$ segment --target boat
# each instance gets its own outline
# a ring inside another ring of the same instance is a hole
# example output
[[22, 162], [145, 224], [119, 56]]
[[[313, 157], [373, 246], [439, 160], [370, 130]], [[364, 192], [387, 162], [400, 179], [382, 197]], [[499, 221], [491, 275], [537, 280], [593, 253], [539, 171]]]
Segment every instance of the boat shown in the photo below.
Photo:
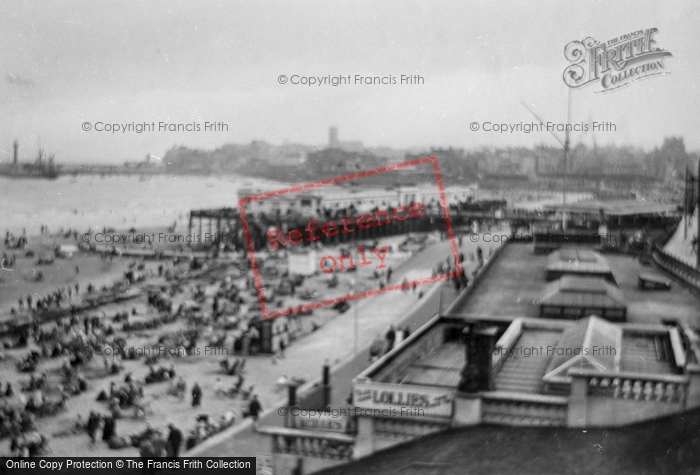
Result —
[[59, 168], [54, 162], [55, 154], [52, 153], [47, 159], [44, 149], [40, 149], [35, 163], [18, 163], [15, 153], [15, 161], [11, 164], [0, 164], [0, 176], [16, 179], [28, 178], [31, 179], [46, 179], [53, 180], [59, 178]]

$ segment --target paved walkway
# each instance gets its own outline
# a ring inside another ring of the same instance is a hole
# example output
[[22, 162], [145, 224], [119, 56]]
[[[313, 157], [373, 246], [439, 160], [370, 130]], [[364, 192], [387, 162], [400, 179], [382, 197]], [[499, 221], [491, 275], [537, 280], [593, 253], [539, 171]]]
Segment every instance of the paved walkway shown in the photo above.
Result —
[[[333, 389], [332, 405], [342, 404], [350, 393], [352, 379], [369, 364], [369, 347], [378, 333], [384, 333], [390, 324], [401, 325], [408, 324], [413, 332], [436, 314], [441, 301], [443, 309], [458, 295], [450, 281], [420, 286], [415, 293], [395, 291], [359, 301], [356, 309], [352, 308], [324, 326], [316, 332], [292, 345], [286, 352], [286, 358], [273, 365], [269, 361], [249, 360], [247, 367], [247, 381], [263, 376], [263, 380], [256, 384], [256, 390], [260, 395], [271, 394], [276, 380], [282, 375], [303, 377], [310, 381], [319, 380], [324, 360], [328, 360], [332, 364], [331, 377]], [[225, 454], [248, 456], [270, 452], [268, 438], [254, 431], [252, 421], [248, 420], [240, 426], [234, 427], [204, 442], [192, 450], [188, 455], [209, 456]], [[419, 277], [429, 277], [433, 268], [451, 254], [450, 241], [442, 241], [426, 248], [394, 271], [391, 283], [400, 283], [406, 276], [409, 280]], [[473, 242], [465, 238], [460, 249], [465, 255], [465, 268], [469, 275], [476, 265], [468, 256], [480, 245], [486, 255], [497, 247], [495, 243]], [[285, 405], [286, 395], [281, 393], [279, 399], [267, 407], [261, 418], [260, 425], [282, 425], [282, 419], [277, 413], [277, 409]], [[359, 336], [357, 355], [353, 355], [354, 342], [353, 338], [355, 317]], [[419, 289], [425, 293], [422, 299], [418, 298]]]

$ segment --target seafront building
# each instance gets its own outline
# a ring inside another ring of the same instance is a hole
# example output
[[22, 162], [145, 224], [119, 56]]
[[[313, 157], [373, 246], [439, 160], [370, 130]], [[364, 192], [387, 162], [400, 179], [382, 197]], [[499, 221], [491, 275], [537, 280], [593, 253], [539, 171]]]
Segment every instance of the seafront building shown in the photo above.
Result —
[[[402, 186], [385, 188], [377, 187], [347, 186], [332, 186], [320, 187], [311, 192], [296, 192], [280, 194], [260, 199], [250, 204], [246, 211], [255, 215], [264, 214], [268, 216], [280, 215], [285, 216], [293, 212], [308, 216], [320, 216], [324, 210], [332, 212], [352, 206], [357, 212], [362, 212], [377, 208], [384, 209], [417, 202], [435, 206], [440, 202], [440, 193], [436, 185]], [[454, 204], [475, 198], [477, 186], [452, 186], [445, 188], [444, 193], [448, 204]], [[239, 199], [265, 193], [260, 189], [245, 188], [240, 190], [238, 194]]]
[[[310, 473], [371, 455], [376, 452], [425, 436], [462, 427], [488, 425], [574, 429], [622, 427], [700, 408], [700, 335], [695, 331], [700, 304], [684, 279], [650, 270], [649, 263], [625, 254], [601, 254], [600, 244], [559, 249], [549, 256], [535, 252], [535, 245], [515, 242], [504, 245], [488, 259], [454, 303], [353, 379], [352, 401], [334, 414], [326, 413], [316, 427], [303, 427], [288, 417], [281, 426], [262, 426], [258, 431], [267, 435], [276, 473], [292, 473], [289, 467]], [[304, 394], [294, 395], [288, 406], [323, 411], [323, 384]], [[661, 265], [670, 259], [660, 246], [652, 256]], [[639, 283], [651, 276], [669, 285], [647, 287]], [[547, 265], [555, 261], [569, 263], [556, 269], [557, 277]]]

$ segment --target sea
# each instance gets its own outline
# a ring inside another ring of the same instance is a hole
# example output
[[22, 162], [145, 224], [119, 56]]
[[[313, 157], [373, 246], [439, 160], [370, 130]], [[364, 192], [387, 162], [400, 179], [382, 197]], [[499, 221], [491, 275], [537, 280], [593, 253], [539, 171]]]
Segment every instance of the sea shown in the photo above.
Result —
[[238, 191], [243, 188], [269, 190], [284, 188], [288, 184], [262, 179], [234, 176], [168, 176], [164, 175], [144, 177], [134, 176], [81, 176], [62, 176], [55, 180], [14, 179], [0, 178], [0, 230], [4, 239], [6, 231], [16, 234], [38, 235], [43, 224], [51, 232], [73, 229], [83, 232], [111, 227], [119, 230], [133, 228], [140, 229], [177, 225], [176, 230], [186, 230], [190, 209], [229, 207], [238, 208]]
[[[170, 175], [138, 176], [116, 175], [112, 176], [81, 175], [77, 176], [62, 176], [55, 180], [23, 179], [0, 178], [0, 229], [3, 239], [6, 231], [17, 235], [25, 232], [29, 235], [39, 235], [42, 225], [48, 227], [49, 232], [72, 229], [82, 232], [102, 230], [106, 227], [118, 230], [169, 227], [176, 223], [176, 231], [182, 232], [187, 229], [189, 212], [194, 209], [230, 207], [238, 208], [238, 192], [243, 189], [268, 191], [288, 188], [291, 184], [264, 179], [230, 175], [206, 176], [174, 176]], [[520, 207], [537, 209], [544, 204], [561, 202], [561, 194], [549, 192], [535, 196], [516, 195], [500, 196]], [[569, 193], [567, 199], [568, 203], [591, 198], [590, 193]], [[492, 198], [491, 194], [480, 193], [480, 198]]]

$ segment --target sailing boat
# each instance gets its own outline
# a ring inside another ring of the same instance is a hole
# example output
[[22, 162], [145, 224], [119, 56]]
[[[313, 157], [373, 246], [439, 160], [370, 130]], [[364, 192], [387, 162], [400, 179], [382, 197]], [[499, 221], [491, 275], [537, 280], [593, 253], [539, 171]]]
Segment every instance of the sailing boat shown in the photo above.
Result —
[[0, 175], [14, 179], [28, 178], [33, 179], [56, 179], [59, 175], [59, 168], [55, 163], [55, 153], [52, 153], [47, 157], [42, 147], [40, 147], [37, 158], [34, 163], [22, 163], [4, 164], [0, 165]]

